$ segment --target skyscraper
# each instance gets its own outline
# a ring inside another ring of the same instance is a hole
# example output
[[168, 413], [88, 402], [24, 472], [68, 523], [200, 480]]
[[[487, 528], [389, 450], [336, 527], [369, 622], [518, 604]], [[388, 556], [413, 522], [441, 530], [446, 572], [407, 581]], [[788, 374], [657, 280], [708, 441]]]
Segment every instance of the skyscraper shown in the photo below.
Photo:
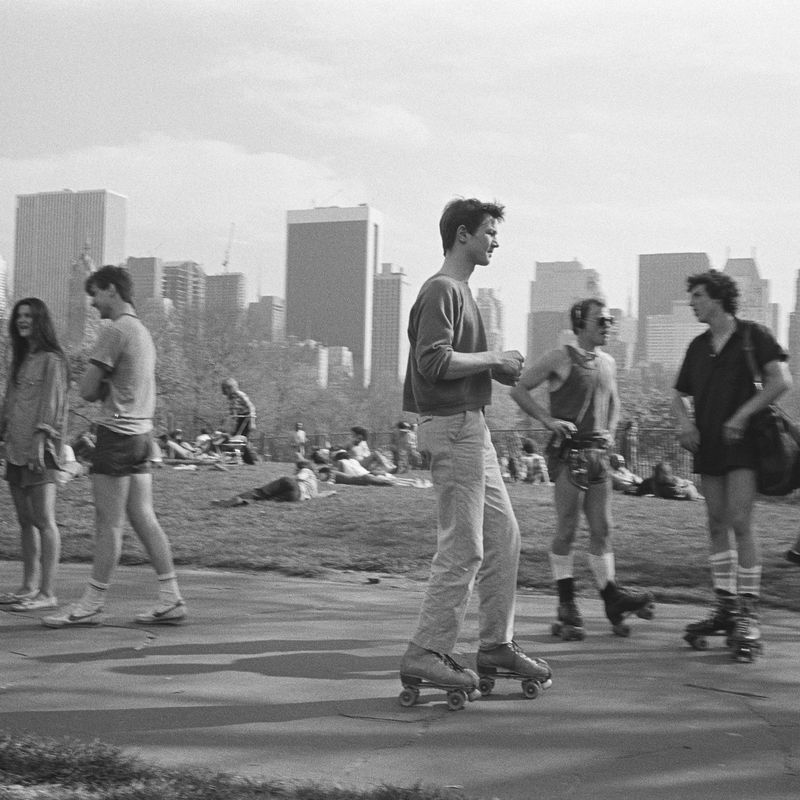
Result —
[[673, 301], [687, 302], [686, 278], [690, 275], [706, 271], [711, 268], [707, 253], [667, 253], [639, 255], [639, 292], [637, 347], [637, 363], [646, 363], [653, 360], [648, 348], [648, 317], [669, 315], [673, 314]]
[[236, 315], [244, 311], [246, 304], [246, 281], [243, 273], [225, 273], [206, 276], [206, 311], [211, 312], [220, 312], [226, 314]]
[[201, 312], [205, 310], [206, 292], [206, 276], [200, 265], [192, 261], [183, 261], [181, 262], [166, 262], [162, 263], [163, 275], [163, 297], [170, 300], [177, 311]]
[[348, 347], [353, 353], [355, 379], [361, 385], [368, 386], [371, 376], [371, 341], [373, 314], [373, 278], [381, 262], [382, 236], [382, 214], [366, 204], [348, 208], [332, 207], [287, 211], [286, 299], [287, 333], [302, 341], [312, 339], [330, 346]]
[[778, 335], [779, 304], [769, 302], [769, 280], [761, 278], [758, 269], [755, 258], [750, 258], [728, 258], [725, 265], [724, 270], [736, 283], [740, 291], [738, 316], [765, 325], [770, 328], [774, 335]]
[[71, 191], [66, 190], [17, 196], [15, 250], [13, 273], [14, 297], [37, 296], [49, 306], [59, 332], [64, 335], [68, 328], [70, 304], [78, 300], [69, 296], [75, 266], [90, 260], [94, 265], [119, 264], [124, 260], [126, 225], [126, 197], [104, 190]]
[[503, 312], [502, 302], [496, 289], [492, 288], [478, 288], [476, 300], [486, 332], [487, 346], [490, 351], [499, 350], [504, 350]]
[[[788, 326], [788, 350], [790, 354], [800, 354], [800, 270], [796, 272], [795, 293], [795, 300], [794, 311], [790, 312]], [[796, 357], [791, 357], [788, 363], [793, 379], [797, 383], [800, 379], [800, 360]]]
[[401, 371], [405, 369], [405, 360], [407, 356], [407, 338], [405, 334], [407, 323], [407, 312], [405, 291], [408, 287], [403, 269], [399, 268], [395, 271], [391, 263], [383, 263], [380, 271], [374, 276], [373, 295], [372, 354], [372, 383], [383, 385], [397, 384], [400, 380]]
[[249, 304], [247, 318], [249, 331], [255, 340], [274, 342], [281, 342], [285, 340], [286, 326], [286, 314], [285, 301], [281, 298], [273, 296], [261, 296], [258, 301]]
[[592, 297], [603, 299], [599, 276], [596, 270], [587, 268], [576, 259], [569, 262], [536, 262], [535, 278], [530, 285], [530, 309], [528, 317], [527, 346], [526, 362], [531, 364], [549, 350], [560, 345], [565, 331], [570, 331], [569, 308], [577, 300]]

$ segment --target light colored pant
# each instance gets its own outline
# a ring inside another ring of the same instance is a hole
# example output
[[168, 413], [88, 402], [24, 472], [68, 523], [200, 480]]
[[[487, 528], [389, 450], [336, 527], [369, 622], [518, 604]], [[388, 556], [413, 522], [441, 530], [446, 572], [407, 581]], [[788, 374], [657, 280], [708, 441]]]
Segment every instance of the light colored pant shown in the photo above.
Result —
[[429, 454], [431, 474], [438, 501], [438, 541], [413, 643], [427, 649], [451, 654], [458, 638], [472, 591], [476, 584], [479, 598], [479, 630], [481, 646], [488, 647], [510, 641], [513, 637], [516, 585], [520, 548], [520, 534], [483, 413], [479, 411], [469, 411], [450, 416], [422, 417], [418, 429], [419, 450]]

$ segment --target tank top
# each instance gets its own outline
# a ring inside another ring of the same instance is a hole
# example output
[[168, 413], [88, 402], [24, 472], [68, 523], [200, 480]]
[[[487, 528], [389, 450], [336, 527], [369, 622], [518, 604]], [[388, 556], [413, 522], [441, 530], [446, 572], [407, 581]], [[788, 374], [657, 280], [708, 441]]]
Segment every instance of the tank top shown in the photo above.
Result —
[[610, 360], [600, 352], [588, 357], [568, 344], [565, 348], [572, 364], [571, 369], [565, 381], [556, 389], [550, 392], [550, 407], [552, 416], [575, 423], [578, 430], [575, 438], [579, 440], [587, 440], [607, 435], [613, 382], [613, 373]]

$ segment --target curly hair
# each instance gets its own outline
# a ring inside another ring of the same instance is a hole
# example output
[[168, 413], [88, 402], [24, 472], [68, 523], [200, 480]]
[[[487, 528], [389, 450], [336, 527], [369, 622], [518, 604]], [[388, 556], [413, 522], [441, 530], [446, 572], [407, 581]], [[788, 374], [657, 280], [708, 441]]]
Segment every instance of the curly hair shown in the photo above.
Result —
[[710, 298], [720, 300], [724, 311], [735, 316], [738, 309], [738, 299], [741, 294], [736, 283], [728, 274], [712, 269], [705, 272], [695, 274], [687, 278], [687, 291], [691, 291], [698, 286], [703, 286]]
[[[31, 341], [38, 350], [55, 353], [61, 356], [67, 365], [67, 360], [63, 351], [58, 342], [53, 322], [47, 306], [41, 299], [34, 297], [19, 299], [15, 304], [9, 318], [9, 333], [11, 342], [12, 356], [11, 374], [12, 380], [16, 383], [20, 367], [30, 351]], [[23, 338], [17, 328], [17, 317], [19, 308], [26, 304], [30, 310], [32, 318], [32, 329], [30, 339]]]

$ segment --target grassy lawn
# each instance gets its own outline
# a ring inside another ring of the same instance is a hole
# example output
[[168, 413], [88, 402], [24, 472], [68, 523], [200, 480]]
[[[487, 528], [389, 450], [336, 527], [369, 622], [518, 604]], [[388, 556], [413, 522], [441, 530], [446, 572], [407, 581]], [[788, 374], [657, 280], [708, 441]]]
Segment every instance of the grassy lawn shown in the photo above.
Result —
[[[322, 577], [327, 573], [340, 570], [397, 574], [424, 581], [435, 546], [435, 498], [432, 489], [337, 486], [335, 496], [304, 503], [284, 504], [265, 502], [223, 510], [209, 505], [212, 499], [223, 498], [291, 471], [288, 463], [233, 467], [225, 473], [202, 467], [195, 471], [177, 471], [167, 466], [154, 474], [155, 509], [171, 539], [177, 564], [197, 567], [275, 571], [290, 575]], [[704, 503], [616, 496], [614, 500], [616, 558], [619, 582], [650, 587], [661, 602], [704, 601], [710, 590]], [[798, 525], [796, 501], [758, 501], [754, 517], [763, 548], [763, 601], [771, 605], [800, 611], [800, 570], [783, 560], [783, 552], [794, 539]], [[509, 490], [522, 530], [523, 542], [519, 587], [548, 593], [553, 590], [547, 554], [555, 523], [551, 487], [510, 483]], [[80, 477], [60, 489], [58, 507], [63, 561], [79, 562], [91, 560], [93, 533], [93, 507], [89, 479]], [[0, 504], [0, 559], [19, 559], [19, 534], [5, 486], [7, 501]], [[585, 556], [587, 530], [581, 527], [575, 573], [583, 592], [594, 592]], [[125, 539], [123, 564], [143, 563], [146, 556], [131, 532]]]

